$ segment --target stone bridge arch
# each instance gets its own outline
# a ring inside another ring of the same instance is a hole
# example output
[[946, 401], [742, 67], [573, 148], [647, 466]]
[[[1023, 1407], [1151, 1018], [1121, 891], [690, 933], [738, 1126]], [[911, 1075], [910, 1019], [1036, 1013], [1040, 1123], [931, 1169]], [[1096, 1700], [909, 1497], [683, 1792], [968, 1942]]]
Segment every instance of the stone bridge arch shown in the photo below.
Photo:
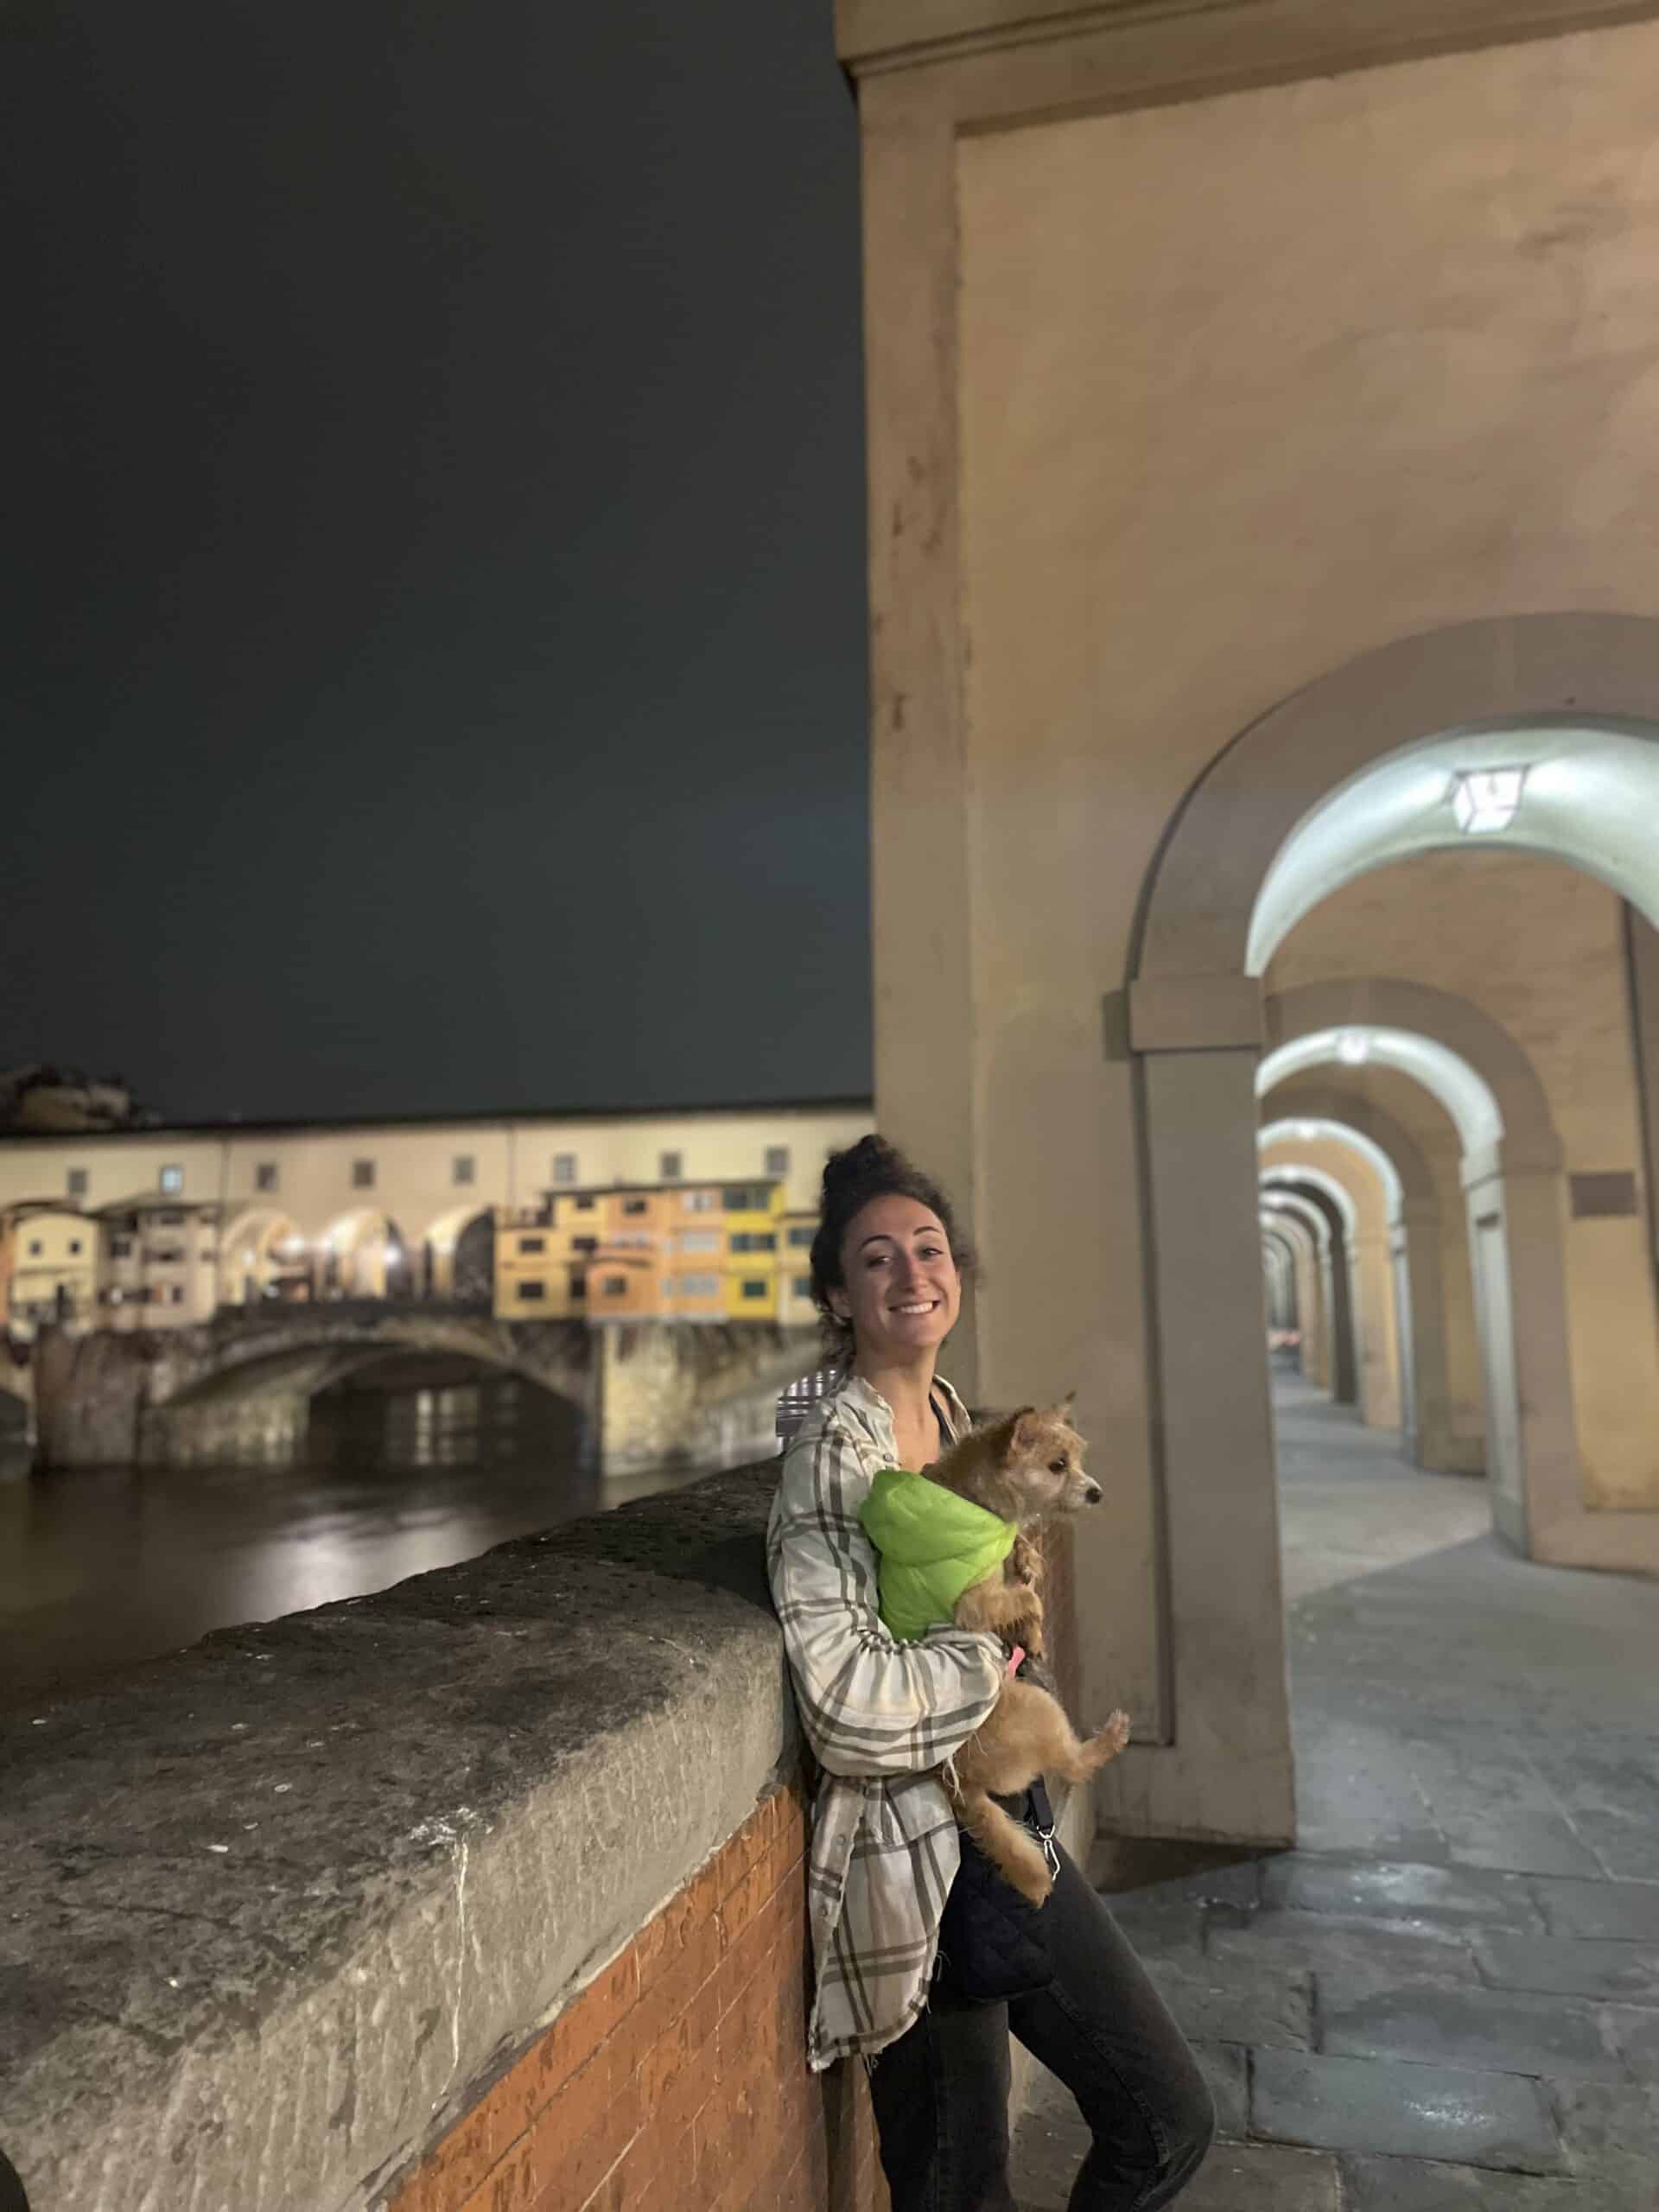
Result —
[[446, 1313], [426, 1304], [402, 1308], [377, 1300], [335, 1301], [224, 1311], [211, 1322], [161, 1339], [149, 1368], [145, 1414], [140, 1427], [141, 1458], [152, 1462], [207, 1455], [212, 1438], [265, 1436], [290, 1448], [303, 1431], [305, 1408], [320, 1392], [388, 1361], [411, 1355], [464, 1359], [481, 1370], [524, 1380], [570, 1406], [581, 1423], [583, 1465], [593, 1461], [596, 1439], [595, 1365], [589, 1332], [581, 1322], [515, 1323], [471, 1312]]

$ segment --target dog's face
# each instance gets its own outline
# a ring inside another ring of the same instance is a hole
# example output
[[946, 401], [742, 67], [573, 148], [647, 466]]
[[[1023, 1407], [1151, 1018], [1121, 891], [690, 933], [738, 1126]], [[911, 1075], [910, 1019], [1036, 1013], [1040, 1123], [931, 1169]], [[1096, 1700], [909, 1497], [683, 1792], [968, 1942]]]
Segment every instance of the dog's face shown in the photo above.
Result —
[[1076, 1512], [1101, 1502], [1103, 1490], [1084, 1468], [1084, 1441], [1066, 1419], [1072, 1403], [1069, 1397], [1061, 1407], [1046, 1410], [1027, 1408], [1011, 1417], [1003, 1461], [1003, 1478], [1022, 1502], [1021, 1518]]

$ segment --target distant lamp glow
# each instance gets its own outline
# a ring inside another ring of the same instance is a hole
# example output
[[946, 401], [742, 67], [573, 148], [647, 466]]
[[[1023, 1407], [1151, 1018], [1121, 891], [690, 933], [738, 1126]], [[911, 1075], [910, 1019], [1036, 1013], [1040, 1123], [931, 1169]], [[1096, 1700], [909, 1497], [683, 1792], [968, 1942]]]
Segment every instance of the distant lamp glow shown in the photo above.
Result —
[[1363, 1065], [1370, 1058], [1371, 1046], [1369, 1036], [1362, 1031], [1351, 1030], [1343, 1033], [1338, 1041], [1338, 1058], [1344, 1064], [1353, 1066]]
[[1459, 772], [1454, 778], [1452, 797], [1454, 817], [1461, 831], [1471, 836], [1503, 832], [1511, 825], [1520, 805], [1527, 772], [1523, 767]]

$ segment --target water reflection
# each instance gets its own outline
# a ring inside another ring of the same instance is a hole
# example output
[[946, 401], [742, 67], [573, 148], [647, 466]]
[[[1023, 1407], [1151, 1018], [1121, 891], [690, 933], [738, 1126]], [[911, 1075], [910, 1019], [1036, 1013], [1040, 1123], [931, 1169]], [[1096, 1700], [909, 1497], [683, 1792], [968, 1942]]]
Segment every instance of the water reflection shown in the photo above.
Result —
[[181, 1468], [109, 1468], [26, 1476], [14, 1453], [0, 1480], [0, 1704], [14, 1706], [84, 1684], [137, 1661], [181, 1648], [213, 1628], [266, 1618], [383, 1588], [408, 1576], [460, 1561], [506, 1539], [695, 1478], [678, 1467], [603, 1484], [583, 1468], [580, 1418], [573, 1408], [511, 1377], [324, 1392], [315, 1402], [308, 1445], [298, 1464], [224, 1463]]

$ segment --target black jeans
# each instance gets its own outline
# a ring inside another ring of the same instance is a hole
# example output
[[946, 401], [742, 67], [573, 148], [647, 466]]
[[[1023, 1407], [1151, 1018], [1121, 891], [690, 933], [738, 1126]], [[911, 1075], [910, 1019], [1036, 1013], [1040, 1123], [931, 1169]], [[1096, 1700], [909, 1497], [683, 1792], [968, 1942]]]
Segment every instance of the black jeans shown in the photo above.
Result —
[[874, 2061], [870, 2078], [880, 2155], [895, 2212], [1019, 2212], [1008, 2177], [1009, 2031], [1073, 2094], [1094, 2138], [1069, 2198], [1071, 2212], [1151, 2212], [1173, 2202], [1197, 2171], [1210, 2146], [1216, 2126], [1211, 2098], [1185, 2040], [1103, 1901], [1062, 1851], [1058, 1878], [1042, 1914], [1058, 1974], [1049, 1989], [1002, 2004], [973, 2004], [953, 1995], [943, 1978], [917, 2023]]

